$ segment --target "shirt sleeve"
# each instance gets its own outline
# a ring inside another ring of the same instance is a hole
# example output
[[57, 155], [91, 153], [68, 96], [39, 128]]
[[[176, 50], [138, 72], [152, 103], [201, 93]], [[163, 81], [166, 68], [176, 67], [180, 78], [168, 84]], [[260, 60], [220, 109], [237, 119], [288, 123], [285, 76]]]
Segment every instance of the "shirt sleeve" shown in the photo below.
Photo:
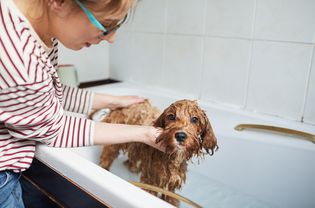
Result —
[[[0, 94], [0, 119], [4, 124], [11, 136], [18, 139], [26, 139], [41, 142], [54, 147], [73, 147], [93, 145], [94, 122], [85, 118], [76, 117], [74, 116], [64, 115], [64, 111], [60, 102], [54, 95], [53, 91], [49, 90], [40, 90], [41, 86], [33, 84], [31, 89], [26, 86], [19, 86], [19, 89], [15, 88], [11, 88], [4, 91], [2, 90]], [[37, 86], [39, 89], [35, 90]]]
[[92, 106], [92, 102], [94, 95], [95, 94], [90, 91], [84, 90], [78, 88], [72, 87], [66, 85], [62, 85], [63, 93], [63, 103], [62, 103], [64, 110], [72, 112], [79, 113], [86, 115], [91, 111]]
[[[49, 60], [42, 45], [30, 34], [28, 28], [21, 28], [21, 32], [17, 36], [15, 40], [6, 45], [2, 45], [3, 50], [0, 50], [0, 72], [1, 78], [6, 81], [0, 83], [0, 121], [5, 127], [11, 136], [17, 139], [22, 140], [26, 139], [44, 143], [50, 146], [57, 147], [73, 147], [93, 145], [94, 127], [94, 122], [85, 118], [65, 115], [63, 107], [63, 93], [61, 85], [54, 66]], [[77, 91], [73, 91], [73, 95], [85, 100], [82, 107], [78, 105], [68, 105], [72, 108], [81, 112], [87, 112], [90, 107], [88, 104], [91, 100], [92, 94]], [[70, 102], [66, 100], [65, 104]]]

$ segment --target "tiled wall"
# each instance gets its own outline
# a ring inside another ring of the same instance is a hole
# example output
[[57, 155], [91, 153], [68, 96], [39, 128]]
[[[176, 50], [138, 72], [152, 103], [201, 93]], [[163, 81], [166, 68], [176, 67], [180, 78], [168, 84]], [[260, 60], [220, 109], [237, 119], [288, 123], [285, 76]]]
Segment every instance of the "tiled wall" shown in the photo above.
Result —
[[128, 23], [118, 34], [117, 42], [110, 48], [110, 76], [114, 78], [142, 83], [187, 93], [204, 100], [213, 101], [248, 110], [315, 124], [315, 0], [167, 0], [140, 0], [133, 21]]
[[79, 82], [86, 82], [105, 79], [109, 77], [109, 43], [103, 42], [98, 45], [93, 45], [93, 47], [88, 48], [84, 48], [79, 51], [75, 51], [65, 48], [59, 41], [59, 45], [58, 64], [74, 64], [78, 72]]

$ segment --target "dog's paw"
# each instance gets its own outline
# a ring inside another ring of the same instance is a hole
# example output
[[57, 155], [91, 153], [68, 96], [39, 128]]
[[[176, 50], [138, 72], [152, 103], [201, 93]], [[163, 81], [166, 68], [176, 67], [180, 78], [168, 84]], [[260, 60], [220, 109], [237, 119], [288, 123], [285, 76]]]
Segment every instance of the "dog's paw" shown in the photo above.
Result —
[[139, 173], [140, 171], [140, 169], [139, 165], [135, 162], [130, 162], [130, 160], [125, 160], [123, 164], [127, 167], [130, 172], [135, 173]]

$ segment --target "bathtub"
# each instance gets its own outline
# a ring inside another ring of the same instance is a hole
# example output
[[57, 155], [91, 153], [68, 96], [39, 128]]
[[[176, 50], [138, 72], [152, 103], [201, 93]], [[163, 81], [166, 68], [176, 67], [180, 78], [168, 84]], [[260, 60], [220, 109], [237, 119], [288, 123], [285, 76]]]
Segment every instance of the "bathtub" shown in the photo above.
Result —
[[[205, 109], [218, 139], [219, 150], [212, 156], [207, 156], [201, 160], [193, 160], [189, 164], [186, 184], [177, 193], [199, 204], [203, 207], [214, 207], [218, 208], [229, 207], [241, 208], [248, 207], [279, 207], [292, 208], [299, 207], [308, 208], [315, 207], [315, 164], [315, 144], [295, 137], [260, 131], [249, 130], [240, 132], [233, 129], [236, 125], [244, 123], [263, 124], [272, 125], [295, 129], [315, 134], [315, 126], [264, 115], [260, 115], [233, 108], [229, 108], [205, 101], [198, 101], [201, 107]], [[101, 146], [86, 147], [69, 149], [55, 149], [39, 145], [36, 152], [36, 158], [55, 170], [92, 195], [98, 200], [111, 207], [173, 207], [163, 201], [130, 184], [126, 180], [138, 180], [138, 176], [128, 172], [122, 163], [125, 159], [125, 155], [120, 155], [113, 165], [110, 173], [98, 166]], [[118, 95], [125, 95], [129, 94], [145, 96], [151, 99], [152, 103], [161, 109], [163, 109], [176, 100], [185, 98], [192, 99], [198, 99], [192, 96], [180, 94], [160, 89], [146, 87], [138, 85], [125, 83], [118, 83], [90, 88], [90, 90]], [[184, 203], [181, 203], [181, 207], [190, 207]]]

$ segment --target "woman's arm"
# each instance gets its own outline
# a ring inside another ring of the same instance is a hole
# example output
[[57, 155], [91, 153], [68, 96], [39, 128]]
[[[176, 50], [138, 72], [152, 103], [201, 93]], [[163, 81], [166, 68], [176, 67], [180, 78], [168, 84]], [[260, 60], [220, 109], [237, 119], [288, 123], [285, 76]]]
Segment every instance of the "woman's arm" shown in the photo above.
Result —
[[64, 110], [72, 112], [77, 113], [88, 115], [92, 108], [92, 103], [94, 99], [93, 96], [94, 93], [88, 90], [81, 89], [74, 87], [69, 86], [62, 84], [62, 88], [63, 100], [62, 105]]
[[96, 110], [103, 108], [115, 109], [119, 108], [126, 107], [133, 104], [142, 102], [146, 99], [138, 96], [118, 96], [106, 94], [98, 93], [94, 93], [88, 90], [81, 89], [64, 85], [62, 85], [64, 97], [63, 104], [63, 108], [67, 111], [84, 114], [87, 115], [91, 109]]
[[149, 145], [162, 151], [164, 151], [165, 148], [159, 144], [155, 143], [156, 138], [159, 136], [162, 130], [151, 126], [130, 125], [122, 124], [113, 124], [97, 122], [96, 121], [94, 130], [95, 134], [94, 135], [94, 144], [113, 144], [131, 142], [141, 142]]
[[[99, 122], [95, 122], [94, 137], [94, 144], [112, 144], [132, 142], [141, 142], [151, 146], [160, 150], [161, 151], [165, 151], [165, 147], [155, 143], [156, 138], [159, 136], [162, 130], [152, 126], [134, 125], [118, 124], [114, 124]], [[143, 102], [145, 99], [141, 97], [137, 96], [117, 96], [105, 94], [95, 93], [93, 99], [92, 109], [108, 108], [113, 109], [124, 107], [137, 103]]]

